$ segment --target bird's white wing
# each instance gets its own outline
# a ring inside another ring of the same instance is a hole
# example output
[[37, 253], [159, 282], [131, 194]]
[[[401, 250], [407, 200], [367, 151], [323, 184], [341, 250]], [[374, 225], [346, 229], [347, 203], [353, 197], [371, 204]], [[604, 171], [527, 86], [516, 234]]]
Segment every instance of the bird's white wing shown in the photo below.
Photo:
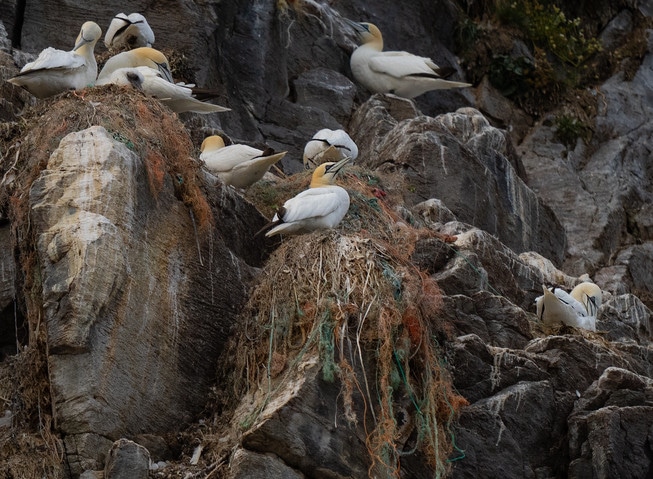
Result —
[[381, 52], [369, 59], [369, 66], [372, 71], [389, 75], [393, 77], [400, 78], [411, 75], [422, 75], [438, 77], [437, 73], [427, 64], [435, 65], [430, 59], [414, 55], [407, 52]]
[[155, 39], [154, 33], [143, 15], [136, 13], [131, 13], [128, 18], [133, 23], [131, 24], [137, 28], [142, 38], [147, 45], [150, 46], [154, 43]]
[[73, 69], [81, 67], [85, 65], [85, 59], [81, 55], [48, 47], [40, 53], [36, 60], [25, 65], [21, 70], [21, 74], [32, 71], [47, 69]]
[[565, 291], [557, 287], [552, 290], [555, 295], [562, 303], [566, 305], [572, 310], [579, 316], [587, 316], [587, 311], [583, 304], [578, 301]]
[[123, 13], [120, 13], [114, 17], [110, 23], [105, 35], [104, 42], [108, 49], [111, 47], [115, 36], [118, 32], [128, 26], [130, 22], [127, 15]]
[[256, 157], [260, 157], [262, 151], [247, 145], [237, 144], [233, 144], [216, 150], [200, 154], [200, 159], [205, 162], [207, 169], [217, 173], [230, 171], [238, 165], [251, 160]]
[[166, 99], [192, 98], [192, 90], [184, 86], [174, 84], [169, 82], [165, 79], [160, 71], [147, 67], [141, 66], [136, 68], [143, 74], [144, 80], [143, 88], [146, 93], [155, 97], [161, 100]]
[[300, 193], [283, 204], [286, 211], [283, 217], [283, 221], [287, 223], [304, 220], [310, 218], [326, 216], [336, 210], [341, 201], [338, 195], [329, 188], [311, 188]]
[[343, 159], [346, 156], [352, 159], [356, 159], [358, 155], [358, 147], [348, 134], [342, 129], [339, 129], [334, 131], [331, 139], [330, 144], [335, 146], [339, 149], [342, 154]]

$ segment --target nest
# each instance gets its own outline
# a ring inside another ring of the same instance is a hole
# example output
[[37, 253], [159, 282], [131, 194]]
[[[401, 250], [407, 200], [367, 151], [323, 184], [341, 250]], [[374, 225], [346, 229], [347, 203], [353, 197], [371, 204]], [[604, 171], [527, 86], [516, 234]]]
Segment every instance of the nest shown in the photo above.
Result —
[[[448, 457], [454, 448], [450, 426], [465, 400], [454, 392], [436, 339], [447, 328], [435, 319], [443, 301], [436, 282], [413, 266], [409, 258], [416, 241], [424, 236], [439, 237], [432, 231], [412, 228], [396, 216], [383, 199], [378, 179], [355, 169], [338, 182], [350, 193], [351, 207], [338, 230], [287, 238], [272, 254], [238, 324], [240, 329], [227, 355], [234, 362], [226, 365], [226, 370], [234, 370], [233, 399], [240, 398], [249, 391], [273, 391], [286, 379], [294, 376], [303, 356], [310, 353], [319, 355], [323, 380], [339, 382], [341, 391], [338, 408], [352, 427], [362, 423], [369, 454], [369, 477], [399, 477], [400, 459], [403, 455], [420, 450], [440, 477], [448, 470]], [[276, 185], [277, 196], [271, 203], [277, 206], [307, 185], [308, 175], [300, 174], [284, 184], [292, 191], [283, 191], [281, 185]], [[405, 418], [399, 419], [400, 401], [408, 399], [412, 429], [404, 431]], [[249, 417], [246, 427], [255, 424], [260, 408]], [[275, 206], [259, 204], [270, 215]], [[363, 403], [364, 414], [357, 413], [356, 402]]]

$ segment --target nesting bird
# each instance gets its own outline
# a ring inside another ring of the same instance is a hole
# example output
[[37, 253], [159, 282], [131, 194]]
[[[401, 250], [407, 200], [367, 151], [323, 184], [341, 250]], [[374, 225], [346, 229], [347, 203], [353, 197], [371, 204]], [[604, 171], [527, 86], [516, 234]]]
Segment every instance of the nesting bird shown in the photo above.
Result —
[[592, 331], [596, 331], [596, 316], [602, 300], [602, 293], [599, 287], [591, 282], [583, 282], [578, 285], [569, 293], [558, 287], [547, 288], [543, 285], [543, 296], [536, 298], [537, 317], [547, 326], [552, 326], [559, 323]]
[[127, 15], [123, 13], [118, 13], [112, 20], [106, 33], [104, 40], [105, 45], [109, 50], [122, 48], [131, 49], [139, 47], [151, 47], [155, 39], [154, 34], [152, 30], [144, 16], [138, 13], [134, 13]]
[[303, 156], [303, 161], [305, 169], [311, 169], [324, 162], [336, 162], [348, 157], [353, 161], [358, 157], [358, 147], [348, 134], [342, 129], [335, 130], [327, 129], [322, 129], [315, 134], [309, 142], [305, 145]]
[[349, 209], [350, 199], [347, 191], [343, 188], [333, 184], [337, 175], [348, 162], [350, 158], [345, 158], [336, 163], [330, 162], [319, 165], [313, 173], [310, 187], [285, 202], [275, 215], [272, 222], [269, 226], [273, 226], [264, 236], [269, 237], [279, 234], [289, 234], [293, 235], [306, 233], [316, 230], [334, 228], [339, 224]]
[[287, 152], [274, 153], [271, 148], [264, 151], [242, 144], [233, 144], [226, 147], [223, 139], [218, 135], [213, 135], [204, 139], [201, 148], [200, 160], [204, 161], [208, 170], [218, 175], [224, 183], [242, 189], [247, 188], [261, 179], [271, 166], [283, 158]]
[[118, 69], [123, 68], [133, 68], [142, 66], [149, 67], [160, 72], [167, 81], [174, 83], [169, 63], [165, 55], [158, 50], [148, 47], [141, 47], [132, 50], [119, 53], [108, 59], [99, 74], [97, 80], [98, 82], [102, 82]]
[[403, 51], [383, 51], [383, 40], [381, 32], [373, 23], [358, 23], [349, 21], [348, 23], [354, 28], [362, 43], [351, 55], [350, 64], [353, 75], [358, 82], [374, 93], [391, 93], [404, 98], [413, 98], [431, 90], [457, 88], [471, 86], [467, 83], [451, 81], [444, 79], [451, 73], [439, 67], [430, 58], [422, 57]]
[[193, 86], [180, 83], [172, 83], [165, 79], [163, 74], [159, 71], [146, 66], [141, 66], [130, 68], [119, 68], [97, 82], [97, 85], [114, 84], [124, 86], [131, 86], [142, 91], [146, 94], [156, 98], [176, 113], [189, 112], [204, 114], [219, 112], [230, 111], [230, 109], [222, 106], [201, 101], [193, 96]]
[[94, 48], [102, 33], [100, 27], [95, 23], [90, 21], [83, 24], [72, 51], [64, 51], [48, 47], [40, 53], [36, 60], [25, 65], [17, 76], [7, 80], [13, 84], [22, 87], [38, 98], [43, 98], [55, 95], [70, 89], [80, 89], [94, 84], [97, 74], [97, 65], [94, 54]]

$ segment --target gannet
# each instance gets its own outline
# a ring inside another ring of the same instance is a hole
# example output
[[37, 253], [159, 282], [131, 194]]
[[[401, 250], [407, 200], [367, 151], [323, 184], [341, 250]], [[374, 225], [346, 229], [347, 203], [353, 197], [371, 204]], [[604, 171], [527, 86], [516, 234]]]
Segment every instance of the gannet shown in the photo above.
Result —
[[270, 226], [275, 226], [264, 235], [268, 237], [279, 234], [301, 234], [310, 232], [315, 230], [333, 228], [338, 225], [348, 211], [350, 200], [348, 193], [344, 188], [333, 184], [336, 176], [349, 161], [349, 158], [345, 158], [336, 163], [330, 162], [319, 165], [313, 173], [310, 187], [284, 203], [275, 215]]
[[134, 13], [127, 15], [123, 13], [118, 13], [112, 20], [106, 33], [104, 40], [106, 46], [108, 50], [123, 48], [131, 49], [138, 47], [151, 47], [155, 39], [153, 32], [144, 16], [138, 13]]
[[166, 80], [161, 72], [146, 66], [130, 68], [120, 68], [98, 81], [96, 85], [114, 84], [125, 86], [133, 86], [156, 98], [176, 113], [187, 112], [193, 112], [203, 114], [218, 112], [230, 111], [230, 109], [219, 105], [203, 102], [193, 97], [193, 91], [192, 86], [181, 83], [172, 83]]
[[358, 157], [358, 149], [356, 144], [344, 130], [340, 129], [336, 130], [326, 129], [322, 129], [315, 134], [309, 142], [305, 145], [303, 156], [303, 162], [306, 169], [310, 169], [324, 162], [336, 162], [346, 157], [353, 161]]
[[589, 282], [582, 282], [572, 290], [571, 294], [558, 287], [548, 288], [543, 284], [543, 295], [536, 299], [537, 316], [546, 326], [550, 326], [561, 323], [571, 326], [596, 331], [596, 316], [601, 303], [602, 294], [600, 289], [596, 284]]
[[97, 73], [97, 65], [94, 54], [94, 47], [101, 35], [101, 28], [95, 23], [90, 21], [84, 23], [76, 40], [73, 50], [68, 52], [48, 47], [40, 53], [36, 60], [27, 64], [21, 69], [20, 73], [7, 81], [24, 88], [36, 97], [41, 98], [49, 97], [70, 89], [80, 89], [94, 84]]
[[122, 52], [109, 58], [99, 73], [97, 81], [103, 81], [119, 68], [129, 68], [143, 66], [149, 67], [159, 71], [167, 81], [174, 83], [169, 63], [165, 55], [158, 50], [148, 47], [141, 47], [133, 50]]
[[422, 57], [403, 51], [391, 51], [383, 52], [383, 40], [381, 32], [373, 23], [359, 23], [348, 21], [359, 36], [362, 43], [351, 55], [350, 64], [353, 75], [358, 82], [374, 93], [392, 93], [400, 97], [413, 98], [431, 90], [456, 88], [472, 86], [467, 83], [444, 80], [448, 73], [436, 65], [430, 58]]
[[271, 166], [284, 157], [287, 152], [275, 153], [270, 149], [264, 151], [242, 144], [234, 144], [226, 146], [221, 136], [214, 135], [205, 138], [201, 146], [200, 160], [204, 161], [208, 170], [217, 174], [225, 184], [244, 189], [261, 179]]

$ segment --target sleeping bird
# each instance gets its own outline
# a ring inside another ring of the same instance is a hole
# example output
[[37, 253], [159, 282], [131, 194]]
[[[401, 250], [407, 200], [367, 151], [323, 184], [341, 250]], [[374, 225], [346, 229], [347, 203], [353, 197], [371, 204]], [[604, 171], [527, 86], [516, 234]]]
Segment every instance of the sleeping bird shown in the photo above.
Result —
[[119, 53], [113, 56], [107, 60], [99, 74], [97, 81], [101, 82], [119, 68], [129, 68], [143, 66], [149, 67], [159, 71], [167, 81], [174, 83], [171, 72], [170, 65], [165, 55], [158, 50], [148, 47], [141, 47], [132, 50]]
[[18, 75], [8, 80], [12, 84], [22, 87], [38, 98], [45, 98], [72, 89], [80, 89], [94, 84], [97, 74], [97, 65], [94, 54], [94, 48], [101, 35], [101, 28], [95, 23], [90, 21], [83, 24], [72, 51], [62, 51], [51, 47], [47, 48], [40, 53], [36, 60], [25, 65]]
[[223, 139], [218, 135], [213, 135], [204, 139], [201, 148], [200, 160], [204, 162], [208, 170], [218, 175], [224, 183], [242, 189], [247, 188], [262, 178], [271, 166], [283, 158], [287, 152], [274, 153], [271, 148], [264, 151], [242, 144], [233, 144], [226, 147]]
[[143, 14], [135, 13], [127, 15], [123, 13], [118, 13], [112, 20], [106, 33], [104, 40], [105, 45], [108, 50], [125, 48], [130, 49], [140, 47], [151, 47], [155, 39], [154, 34]]
[[403, 51], [383, 51], [383, 40], [381, 32], [373, 23], [359, 23], [347, 21], [354, 29], [362, 42], [351, 55], [350, 64], [353, 75], [358, 82], [374, 93], [391, 93], [404, 98], [413, 98], [431, 90], [456, 88], [472, 86], [467, 83], [451, 81], [445, 79], [450, 72], [445, 71], [436, 65], [430, 58], [422, 57]]
[[120, 68], [114, 71], [109, 75], [98, 81], [97, 85], [115, 84], [122, 86], [131, 86], [142, 91], [146, 94], [156, 98], [176, 113], [189, 112], [204, 114], [219, 112], [230, 111], [230, 109], [219, 105], [204, 102], [194, 97], [192, 85], [186, 85], [182, 83], [172, 83], [166, 80], [161, 72], [146, 66], [130, 68]]
[[337, 162], [330, 162], [319, 165], [313, 173], [310, 187], [285, 202], [275, 215], [272, 221], [266, 228], [272, 226], [265, 236], [269, 237], [280, 234], [289, 234], [293, 235], [307, 233], [316, 230], [334, 228], [339, 224], [349, 209], [350, 199], [347, 191], [343, 188], [333, 184], [337, 175], [348, 162], [350, 158], [345, 158]]
[[547, 288], [543, 285], [543, 295], [536, 299], [537, 317], [548, 327], [561, 323], [567, 325], [592, 331], [596, 331], [596, 316], [602, 300], [602, 294], [600, 289], [596, 284], [589, 282], [584, 282], [577, 285], [570, 294], [558, 287]]
[[342, 129], [335, 130], [327, 129], [322, 129], [317, 132], [305, 146], [303, 156], [303, 162], [306, 169], [311, 169], [324, 162], [336, 162], [346, 157], [353, 161], [358, 157], [358, 147], [348, 134]]

